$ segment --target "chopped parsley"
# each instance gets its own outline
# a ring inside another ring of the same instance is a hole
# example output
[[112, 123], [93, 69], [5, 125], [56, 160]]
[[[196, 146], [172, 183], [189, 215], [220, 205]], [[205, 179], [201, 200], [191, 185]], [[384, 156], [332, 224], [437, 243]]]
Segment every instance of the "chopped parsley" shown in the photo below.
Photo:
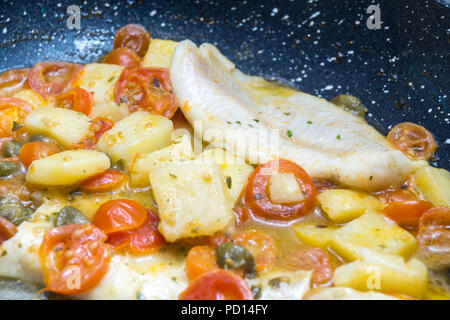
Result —
[[292, 131], [293, 130], [287, 130], [287, 132], [286, 133], [289, 138], [291, 138], [293, 134]]
[[241, 124], [241, 122], [239, 121], [234, 121], [238, 124]]
[[336, 137], [337, 140], [341, 140], [341, 136], [339, 133]]
[[311, 121], [307, 121], [307, 124], [312, 124], [314, 122]]

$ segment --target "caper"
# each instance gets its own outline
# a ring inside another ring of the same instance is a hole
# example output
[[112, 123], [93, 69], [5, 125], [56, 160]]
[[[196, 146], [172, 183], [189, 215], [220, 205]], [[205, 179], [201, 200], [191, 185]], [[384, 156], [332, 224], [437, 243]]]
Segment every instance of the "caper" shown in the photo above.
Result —
[[362, 117], [364, 117], [368, 110], [362, 103], [359, 99], [351, 95], [341, 94], [332, 99], [331, 102], [336, 105], [352, 113], [357, 116]]
[[53, 141], [49, 138], [43, 135], [39, 134], [34, 134], [29, 138], [29, 142], [51, 142]]
[[24, 221], [30, 220], [29, 219], [33, 212], [31, 209], [22, 207], [20, 204], [10, 203], [5, 203], [0, 206], [0, 216], [8, 220], [12, 223], [17, 226], [21, 224]]
[[110, 169], [112, 170], [119, 171], [124, 171], [125, 167], [125, 163], [123, 159], [118, 159], [120, 160], [115, 161], [111, 167]]
[[5, 161], [1, 162], [0, 163], [0, 177], [5, 177], [10, 175], [18, 171], [21, 167], [19, 163], [18, 162], [14, 162]]
[[225, 242], [217, 248], [217, 262], [219, 267], [227, 269], [234, 269], [238, 268], [243, 267], [247, 277], [254, 277], [256, 272], [254, 259], [251, 254], [247, 249], [232, 242]]
[[55, 225], [58, 227], [70, 224], [88, 224], [89, 222], [87, 218], [77, 209], [71, 206], [66, 206], [61, 209], [57, 215]]
[[2, 149], [2, 153], [3, 157], [7, 158], [17, 156], [19, 153], [21, 146], [21, 144], [17, 141], [13, 140], [9, 140], [5, 142]]

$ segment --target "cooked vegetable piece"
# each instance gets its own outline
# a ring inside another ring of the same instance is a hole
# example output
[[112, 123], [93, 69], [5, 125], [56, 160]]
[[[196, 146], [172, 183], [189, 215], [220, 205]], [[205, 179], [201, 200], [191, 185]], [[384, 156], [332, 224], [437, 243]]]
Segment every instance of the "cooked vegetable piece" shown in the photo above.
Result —
[[30, 136], [29, 141], [30, 142], [42, 142], [40, 141], [47, 142], [53, 142], [52, 139], [49, 138], [44, 135], [38, 134], [34, 134]]
[[190, 249], [186, 258], [186, 272], [189, 279], [191, 281], [201, 275], [219, 268], [218, 263], [217, 265], [216, 251], [212, 248], [208, 246], [195, 246]]
[[182, 292], [179, 297], [180, 300], [252, 300], [252, 294], [248, 286], [244, 280], [228, 271], [222, 270], [214, 270], [200, 276], [191, 282], [187, 289]]
[[22, 206], [18, 203], [5, 203], [0, 205], [0, 217], [2, 217], [12, 223], [16, 226], [20, 225], [23, 221], [25, 221], [29, 220], [33, 212], [30, 208], [26, 208]]
[[377, 253], [370, 250], [365, 250], [362, 254], [362, 259], [339, 267], [335, 271], [333, 279], [334, 286], [341, 286], [350, 287], [360, 291], [374, 290], [386, 293], [403, 293], [418, 298], [422, 298], [427, 288], [427, 270], [425, 265], [417, 259], [412, 259], [406, 262], [403, 257], [394, 255]]
[[105, 152], [110, 155], [113, 161], [123, 159], [129, 167], [138, 153], [149, 153], [153, 151], [161, 149], [169, 145], [171, 141], [171, 135], [173, 130], [173, 126], [171, 121], [161, 116], [155, 115], [142, 111], [138, 111], [116, 123], [112, 129], [104, 133], [100, 138], [97, 144], [97, 149]]
[[69, 148], [82, 141], [89, 131], [90, 123], [90, 119], [85, 115], [79, 112], [62, 108], [43, 107], [34, 110], [25, 118], [25, 129], [32, 134], [40, 134], [54, 139], [64, 147]]
[[36, 92], [31, 89], [27, 89], [17, 92], [11, 97], [16, 98], [22, 100], [30, 104], [33, 108], [34, 109], [42, 107], [48, 106], [49, 102], [43, 96]]
[[70, 206], [64, 206], [58, 213], [56, 217], [55, 224], [56, 227], [60, 227], [65, 225], [76, 224], [90, 224], [89, 220], [85, 217], [83, 213], [74, 207]]
[[337, 223], [341, 223], [349, 221], [359, 217], [364, 214], [368, 210], [380, 210], [383, 204], [377, 199], [375, 197], [368, 194], [351, 190], [341, 189], [330, 189], [332, 190], [327, 190], [319, 194], [317, 198], [320, 206], [330, 219]]
[[139, 56], [143, 57], [147, 51], [150, 41], [151, 37], [147, 30], [142, 25], [136, 24], [128, 24], [119, 29], [115, 36], [113, 45], [114, 49], [119, 48], [128, 48], [136, 52]]
[[14, 236], [17, 232], [17, 230], [16, 226], [6, 219], [0, 216], [0, 245], [5, 241], [9, 239]]
[[169, 146], [163, 149], [147, 153], [138, 154], [131, 165], [130, 169], [132, 186], [137, 187], [145, 187], [150, 185], [149, 175], [154, 169], [169, 163], [176, 162], [180, 160], [189, 160], [193, 159], [193, 152], [191, 142], [189, 136], [183, 136], [180, 140]]
[[295, 250], [285, 259], [286, 266], [295, 270], [312, 270], [313, 272], [311, 282], [316, 285], [326, 283], [332, 279], [333, 275], [333, 267], [329, 253], [326, 250], [318, 248], [300, 248]]
[[217, 164], [202, 164], [194, 160], [170, 164], [153, 170], [150, 174], [150, 180], [154, 196], [159, 208], [159, 216], [161, 220], [159, 229], [169, 243], [184, 238], [195, 237], [203, 235], [211, 235], [225, 227], [232, 218], [231, 203], [226, 187], [225, 180]]
[[217, 263], [220, 268], [233, 269], [244, 268], [245, 273], [247, 277], [253, 278], [256, 274], [255, 260], [250, 252], [244, 247], [236, 244], [232, 242], [223, 242], [217, 249]]
[[396, 148], [403, 152], [404, 154], [412, 159], [418, 159], [428, 160], [434, 153], [437, 147], [436, 143], [431, 133], [422, 126], [408, 122], [397, 124], [392, 128], [387, 137], [388, 141]]
[[27, 83], [27, 79], [31, 69], [25, 68], [23, 69], [11, 69], [0, 74], [0, 95], [10, 95], [21, 90]]
[[299, 202], [304, 200], [305, 198], [295, 177], [292, 173], [276, 173], [271, 176], [269, 183], [269, 193], [271, 202], [277, 204], [286, 204]]
[[172, 55], [175, 48], [179, 43], [171, 40], [153, 39], [150, 43], [149, 47], [144, 57], [142, 64], [145, 67], [156, 67], [169, 68]]
[[13, 174], [17, 172], [21, 169], [21, 167], [19, 163], [14, 161], [0, 161], [0, 177], [5, 177]]
[[200, 154], [198, 157], [203, 160], [211, 160], [215, 161], [219, 165], [224, 177], [225, 177], [233, 205], [239, 201], [248, 177], [254, 169], [251, 165], [245, 163], [245, 161], [222, 149], [209, 149]]
[[355, 115], [360, 117], [364, 117], [368, 110], [362, 103], [359, 99], [351, 95], [344, 94], [340, 94], [332, 99], [330, 102], [350, 112]]
[[28, 83], [31, 88], [43, 96], [55, 95], [65, 91], [73, 79], [81, 69], [82, 65], [65, 62], [55, 61], [53, 62], [41, 62], [34, 66], [28, 77]]
[[30, 113], [33, 107], [27, 102], [23, 100], [15, 98], [7, 97], [0, 97], [0, 138], [7, 138], [12, 137], [14, 132], [13, 129], [14, 121], [20, 124], [23, 123], [23, 119]]
[[[311, 179], [303, 169], [294, 163], [287, 160], [275, 160], [259, 166], [252, 172], [248, 178], [244, 195], [245, 203], [252, 211], [258, 217], [270, 220], [291, 220], [296, 219], [304, 215], [313, 208], [316, 195], [316, 191]], [[293, 173], [304, 194], [305, 199], [296, 203], [290, 204], [276, 204], [271, 202], [268, 192], [268, 186], [271, 175], [276, 172], [281, 173]]]
[[107, 170], [110, 166], [110, 160], [105, 154], [97, 151], [87, 150], [68, 150], [52, 155], [45, 158], [33, 161], [28, 170], [26, 177], [27, 183], [46, 186], [63, 186], [76, 184], [98, 174]]
[[420, 169], [414, 173], [413, 178], [414, 184], [428, 201], [432, 202], [436, 206], [450, 206], [450, 174], [447, 170], [435, 168], [428, 166]]
[[394, 202], [383, 208], [383, 213], [394, 221], [401, 226], [406, 228], [411, 227], [417, 227], [420, 217], [429, 209], [433, 206], [431, 202], [420, 200], [406, 200], [408, 201]]
[[2, 153], [3, 157], [7, 158], [9, 157], [18, 156], [20, 149], [22, 145], [17, 141], [13, 140], [9, 140], [5, 142], [2, 147]]
[[302, 242], [309, 245], [322, 248], [326, 248], [329, 244], [333, 238], [333, 234], [337, 227], [317, 223], [313, 224], [300, 223], [293, 226], [294, 231], [297, 238]]
[[58, 96], [56, 99], [56, 106], [58, 107], [67, 109], [82, 113], [87, 116], [91, 113], [93, 102], [93, 98], [91, 93], [79, 87], [75, 87], [67, 92]]
[[92, 193], [97, 192], [106, 192], [111, 191], [119, 187], [126, 181], [126, 177], [123, 173], [113, 170], [108, 170], [104, 172], [88, 179], [82, 183], [81, 187], [83, 191]]
[[96, 286], [105, 275], [108, 269], [110, 259], [109, 246], [105, 244], [106, 236], [101, 230], [91, 225], [83, 224], [72, 224], [59, 227], [53, 228], [45, 233], [39, 252], [41, 261], [46, 289], [55, 292], [63, 294], [79, 294], [89, 290]]
[[72, 148], [77, 149], [87, 149], [91, 150], [94, 149], [98, 141], [102, 135], [113, 127], [114, 123], [109, 120], [105, 118], [97, 118], [93, 120], [90, 126], [88, 135], [85, 138], [82, 143], [77, 144]]
[[33, 161], [44, 158], [63, 151], [59, 146], [55, 144], [50, 142], [46, 142], [42, 141], [43, 142], [30, 142], [25, 144], [20, 148], [19, 157], [20, 161], [27, 167], [29, 167]]
[[141, 57], [137, 53], [131, 49], [127, 48], [116, 48], [110, 52], [103, 58], [103, 62], [109, 64], [113, 64], [118, 65], [129, 68], [136, 68], [140, 66], [142, 61]]
[[355, 219], [333, 233], [333, 238], [330, 243], [330, 247], [336, 252], [344, 258], [351, 261], [358, 259], [360, 256], [360, 248], [368, 248], [381, 253], [396, 254], [407, 258], [416, 248], [417, 244], [416, 239], [407, 231], [399, 227], [392, 221], [388, 219], [379, 213], [373, 212], [368, 212], [356, 219]]

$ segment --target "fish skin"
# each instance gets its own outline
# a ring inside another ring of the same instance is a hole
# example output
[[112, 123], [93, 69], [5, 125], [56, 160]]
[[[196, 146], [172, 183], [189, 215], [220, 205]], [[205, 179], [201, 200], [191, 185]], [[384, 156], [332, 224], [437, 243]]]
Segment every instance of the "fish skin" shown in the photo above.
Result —
[[[252, 164], [262, 163], [279, 158], [290, 160], [304, 168], [312, 178], [330, 180], [346, 186], [372, 191], [394, 186], [398, 187], [407, 179], [409, 175], [420, 167], [427, 164], [423, 161], [413, 161], [391, 146], [382, 135], [362, 119], [338, 107], [324, 99], [292, 89], [277, 86], [259, 77], [245, 75], [214, 46], [210, 44], [204, 44], [199, 47], [189, 40], [184, 40], [177, 46], [171, 59], [170, 74], [173, 88], [183, 113], [198, 135], [216, 147], [223, 147], [229, 151], [244, 157]], [[270, 141], [261, 142], [258, 133], [264, 131], [277, 130], [277, 138]], [[249, 151], [254, 144], [258, 145], [257, 150]]]

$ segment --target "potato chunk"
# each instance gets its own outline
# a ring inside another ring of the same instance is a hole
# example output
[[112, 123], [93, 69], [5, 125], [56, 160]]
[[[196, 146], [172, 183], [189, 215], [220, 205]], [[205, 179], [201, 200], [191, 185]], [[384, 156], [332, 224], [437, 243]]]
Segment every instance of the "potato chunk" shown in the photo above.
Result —
[[42, 134], [51, 138], [53, 138], [65, 148], [69, 148], [76, 144], [81, 142], [88, 133], [90, 126], [90, 119], [82, 113], [62, 108], [44, 107], [35, 109], [26, 117], [24, 124], [27, 131], [32, 134]]
[[132, 186], [137, 187], [145, 187], [150, 185], [149, 176], [150, 172], [156, 168], [166, 164], [184, 159], [189, 160], [193, 159], [193, 152], [190, 137], [184, 135], [179, 141], [163, 149], [147, 154], [138, 154], [130, 167], [131, 181]]
[[163, 148], [169, 145], [171, 141], [171, 136], [173, 129], [172, 122], [166, 118], [158, 115], [154, 115], [144, 111], [138, 111], [121, 120], [114, 125], [112, 129], [104, 133], [101, 137], [96, 146], [98, 150], [105, 152], [115, 161], [122, 159], [126, 162], [127, 166], [130, 166], [138, 153], [149, 153]]
[[247, 179], [250, 174], [254, 169], [251, 165], [245, 163], [245, 161], [222, 149], [209, 149], [200, 154], [198, 158], [206, 161], [211, 160], [215, 162], [219, 165], [224, 176], [226, 180], [227, 185], [229, 192], [233, 205], [238, 201], [241, 194], [245, 185]]
[[363, 260], [359, 260], [337, 268], [334, 273], [333, 282], [335, 286], [343, 286], [352, 288], [363, 291], [371, 290], [380, 291], [386, 293], [403, 293], [418, 298], [422, 298], [426, 291], [427, 285], [427, 270], [425, 265], [419, 260], [414, 258], [406, 262], [403, 257], [393, 255], [377, 253], [366, 249], [362, 255]]
[[330, 247], [343, 257], [348, 260], [352, 261], [360, 258], [359, 251], [362, 248], [368, 248], [377, 252], [400, 255], [406, 257], [410, 255], [415, 249], [417, 245], [416, 239], [407, 231], [399, 227], [395, 223], [379, 213], [373, 212], [369, 212], [356, 219], [348, 223], [343, 227], [335, 231], [332, 239], [330, 243]]
[[26, 179], [28, 183], [36, 185], [49, 186], [64, 186], [76, 184], [88, 178], [105, 171], [110, 167], [110, 159], [103, 153], [97, 151], [78, 149], [80, 150], [71, 150], [62, 152], [48, 157], [33, 161], [26, 175]]
[[45, 100], [40, 94], [36, 92], [31, 89], [26, 89], [18, 92], [13, 95], [14, 98], [17, 98], [25, 101], [32, 105], [33, 109], [34, 108], [44, 107], [48, 105], [48, 101]]
[[297, 238], [302, 242], [309, 245], [317, 247], [326, 248], [329, 244], [333, 237], [334, 231], [338, 228], [333, 226], [322, 225], [318, 223], [312, 224], [308, 224], [302, 223], [294, 226], [293, 227], [294, 232]]
[[226, 187], [224, 178], [217, 164], [206, 164], [192, 160], [167, 165], [153, 170], [150, 174], [150, 180], [154, 196], [159, 208], [159, 215], [160, 219], [159, 230], [170, 243], [179, 239], [207, 235], [211, 235], [227, 226], [232, 218], [231, 203]]
[[176, 46], [179, 43], [171, 40], [152, 39], [142, 64], [145, 67], [158, 67], [169, 68], [171, 60], [171, 58]]
[[301, 201], [305, 198], [295, 177], [292, 173], [276, 173], [271, 176], [269, 183], [269, 191], [271, 202], [278, 204], [282, 204], [293, 203]]
[[443, 169], [434, 168], [429, 166], [425, 166], [418, 170], [413, 176], [414, 181], [416, 186], [427, 200], [431, 202], [436, 206], [450, 206], [450, 174], [447, 170]]
[[317, 198], [320, 206], [330, 219], [337, 223], [341, 223], [349, 221], [359, 217], [367, 211], [365, 210], [379, 210], [382, 206], [381, 202], [373, 196], [360, 192], [342, 189], [330, 189], [332, 190], [327, 190], [319, 194]]

